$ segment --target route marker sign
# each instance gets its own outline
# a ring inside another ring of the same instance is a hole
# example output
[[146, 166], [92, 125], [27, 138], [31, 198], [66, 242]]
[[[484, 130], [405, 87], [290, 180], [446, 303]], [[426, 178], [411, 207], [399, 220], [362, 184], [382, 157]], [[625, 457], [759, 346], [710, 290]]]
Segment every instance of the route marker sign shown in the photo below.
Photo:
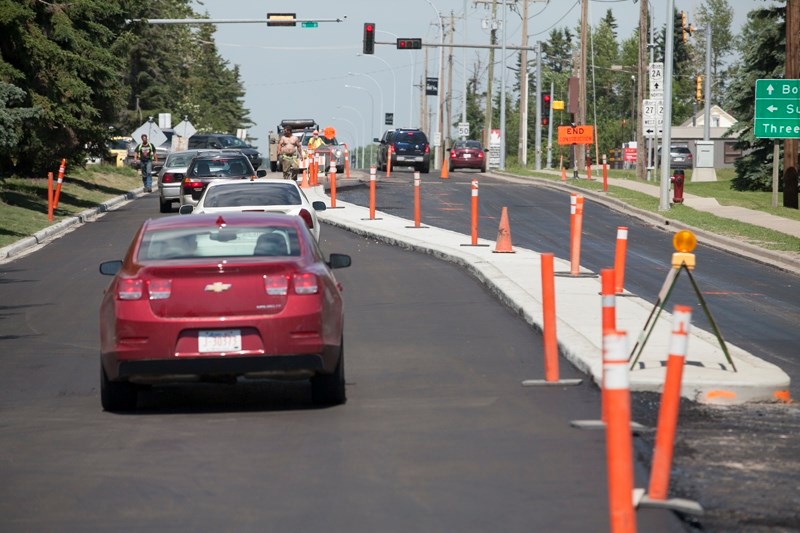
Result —
[[800, 79], [756, 79], [755, 102], [754, 133], [757, 138], [763, 138], [800, 139]]
[[558, 126], [558, 145], [584, 144], [594, 144], [594, 130], [593, 126], [587, 125], [578, 125], [576, 126]]
[[642, 101], [643, 125], [644, 136], [650, 138], [663, 135], [664, 117], [664, 106], [663, 99], [646, 99]]
[[664, 91], [663, 86], [664, 65], [663, 62], [654, 62], [649, 65], [649, 93], [651, 98], [663, 98]]

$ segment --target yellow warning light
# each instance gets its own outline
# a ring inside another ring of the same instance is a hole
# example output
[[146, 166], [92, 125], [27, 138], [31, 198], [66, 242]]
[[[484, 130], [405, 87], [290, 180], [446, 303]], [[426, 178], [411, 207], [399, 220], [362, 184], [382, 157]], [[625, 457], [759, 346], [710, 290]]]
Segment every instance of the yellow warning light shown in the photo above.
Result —
[[697, 242], [696, 236], [690, 231], [686, 230], [681, 230], [674, 235], [673, 240], [673, 245], [676, 251], [672, 257], [672, 264], [673, 268], [680, 268], [683, 264], [690, 270], [695, 267], [695, 256], [692, 252], [696, 248]]

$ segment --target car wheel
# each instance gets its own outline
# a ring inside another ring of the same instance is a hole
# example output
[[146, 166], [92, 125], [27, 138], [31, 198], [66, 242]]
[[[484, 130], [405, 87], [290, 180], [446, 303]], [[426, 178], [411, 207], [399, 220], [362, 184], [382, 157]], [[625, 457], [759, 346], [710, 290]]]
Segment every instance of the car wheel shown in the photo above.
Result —
[[428, 163], [429, 164], [424, 164], [420, 169], [421, 173], [426, 174], [428, 174], [430, 171], [430, 164]]
[[339, 359], [336, 368], [332, 374], [323, 374], [317, 375], [311, 378], [311, 386], [312, 402], [317, 405], [338, 405], [346, 402], [346, 395], [344, 365], [344, 357], [343, 340], [340, 346]]
[[449, 164], [449, 172], [452, 172], [456, 170], [456, 168], [451, 161]]
[[126, 382], [115, 382], [108, 379], [104, 370], [101, 364], [101, 403], [104, 410], [113, 412], [120, 411], [127, 411], [135, 409], [137, 404], [138, 388], [133, 384]]
[[480, 170], [481, 173], [485, 173], [487, 169], [485, 162], [481, 167]]
[[172, 204], [171, 206], [171, 201], [165, 201], [161, 199], [159, 200], [160, 204], [160, 212], [163, 213], [169, 213], [171, 210]]

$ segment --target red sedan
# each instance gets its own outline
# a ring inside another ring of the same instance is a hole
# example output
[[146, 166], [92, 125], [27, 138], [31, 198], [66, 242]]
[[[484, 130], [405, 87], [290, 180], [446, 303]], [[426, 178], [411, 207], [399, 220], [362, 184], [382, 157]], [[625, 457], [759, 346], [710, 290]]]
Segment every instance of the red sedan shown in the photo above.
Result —
[[468, 168], [477, 169], [481, 172], [486, 172], [487, 166], [487, 158], [486, 154], [487, 150], [484, 149], [479, 141], [471, 140], [460, 140], [455, 142], [450, 151], [449, 158], [449, 170], [453, 171], [459, 168]]
[[317, 404], [340, 404], [346, 401], [343, 344], [343, 304], [340, 287], [331, 270], [349, 266], [352, 260], [345, 254], [330, 254], [327, 262], [303, 220], [298, 216], [258, 213], [225, 213], [151, 219], [142, 224], [122, 261], [102, 262], [100, 272], [114, 277], [104, 294], [100, 310], [101, 364], [101, 399], [104, 410], [122, 411], [136, 408], [138, 389], [144, 385], [190, 381], [209, 381], [268, 378], [310, 378], [312, 399]]

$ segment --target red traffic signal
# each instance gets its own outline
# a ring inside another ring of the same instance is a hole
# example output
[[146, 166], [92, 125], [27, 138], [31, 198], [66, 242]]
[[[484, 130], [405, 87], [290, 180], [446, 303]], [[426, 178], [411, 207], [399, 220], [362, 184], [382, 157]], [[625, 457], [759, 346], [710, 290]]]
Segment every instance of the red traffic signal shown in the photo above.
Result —
[[396, 42], [396, 48], [404, 50], [418, 50], [422, 48], [422, 38], [398, 38]]
[[375, 23], [364, 23], [363, 40], [363, 54], [374, 54], [375, 40], [375, 34], [376, 28]]

